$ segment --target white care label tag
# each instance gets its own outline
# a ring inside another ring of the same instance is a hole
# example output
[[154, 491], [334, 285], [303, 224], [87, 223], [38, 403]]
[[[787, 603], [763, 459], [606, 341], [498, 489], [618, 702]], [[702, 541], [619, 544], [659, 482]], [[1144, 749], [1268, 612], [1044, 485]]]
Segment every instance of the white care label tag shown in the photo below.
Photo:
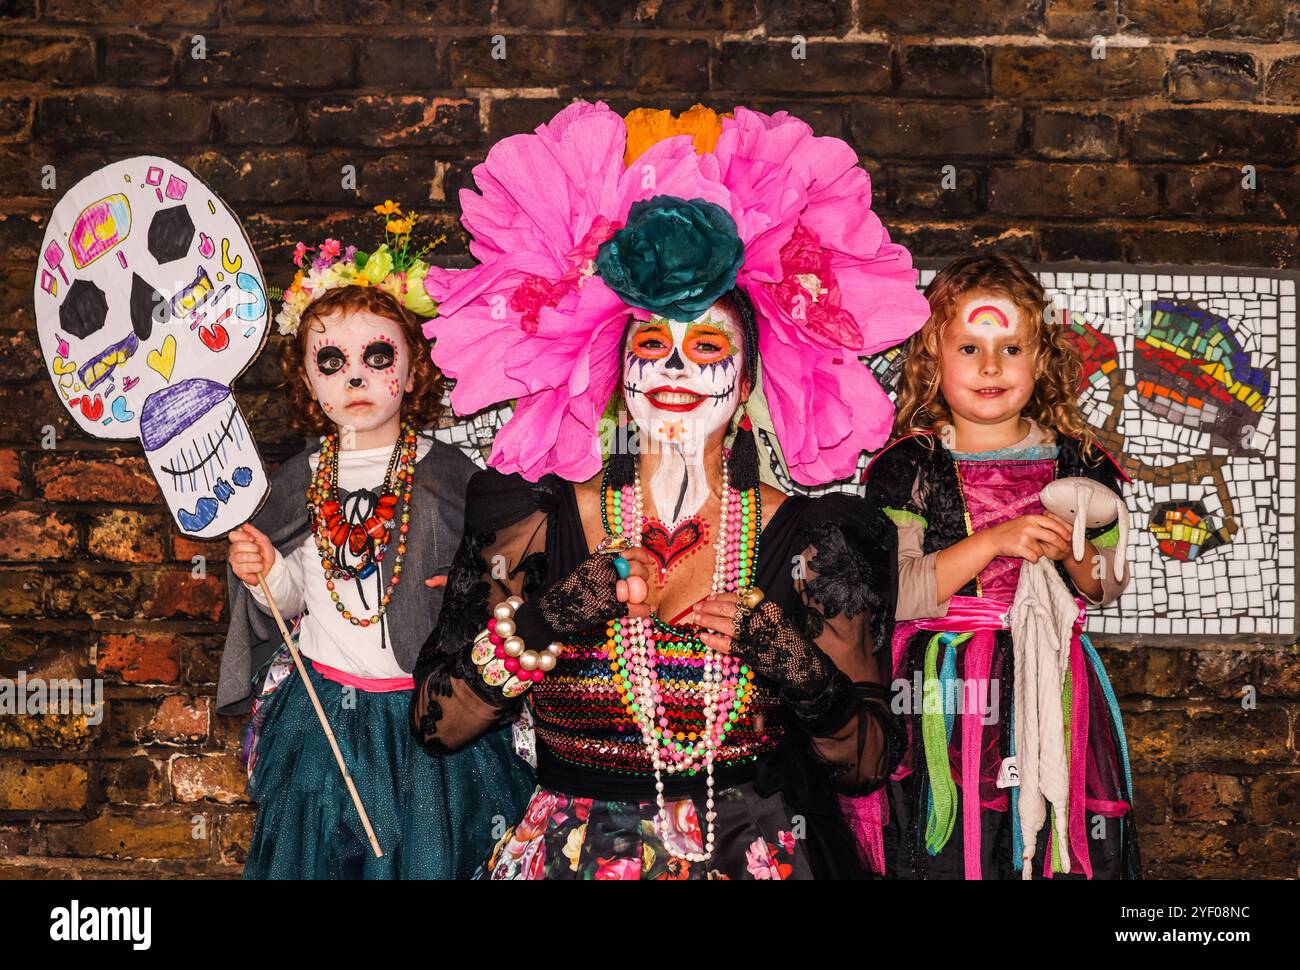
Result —
[[1012, 787], [1019, 787], [1020, 783], [1017, 760], [1015, 756], [1010, 756], [1002, 760], [996, 782], [996, 787], [1000, 789]]

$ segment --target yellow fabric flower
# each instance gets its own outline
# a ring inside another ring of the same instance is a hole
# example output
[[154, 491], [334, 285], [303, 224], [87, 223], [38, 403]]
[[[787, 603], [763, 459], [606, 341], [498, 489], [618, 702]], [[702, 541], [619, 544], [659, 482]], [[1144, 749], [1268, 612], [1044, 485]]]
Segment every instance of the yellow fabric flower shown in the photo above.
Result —
[[721, 131], [721, 118], [733, 116], [730, 112], [721, 115], [699, 103], [675, 118], [670, 110], [664, 109], [637, 108], [627, 114], [624, 119], [628, 134], [624, 160], [625, 168], [657, 142], [676, 135], [687, 134], [693, 136], [695, 152], [701, 154], [713, 151]]
[[386, 225], [387, 231], [399, 236], [410, 234], [413, 223], [413, 217], [409, 217], [399, 220], [389, 220]]
[[392, 215], [401, 213], [401, 209], [399, 204], [391, 200], [386, 200], [383, 204], [374, 206], [373, 211], [380, 215]]

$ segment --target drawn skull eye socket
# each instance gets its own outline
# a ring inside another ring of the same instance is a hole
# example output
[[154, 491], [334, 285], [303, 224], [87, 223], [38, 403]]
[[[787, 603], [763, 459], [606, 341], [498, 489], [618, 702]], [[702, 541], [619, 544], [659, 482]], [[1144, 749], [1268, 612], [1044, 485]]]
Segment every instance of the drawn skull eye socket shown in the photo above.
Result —
[[316, 363], [319, 371], [323, 374], [329, 375], [340, 371], [346, 364], [346, 356], [338, 347], [326, 346], [318, 350], [316, 356]]
[[696, 327], [685, 337], [684, 349], [688, 358], [701, 365], [716, 362], [728, 356], [731, 351], [731, 343], [726, 334], [720, 330], [710, 327]]
[[661, 359], [668, 356], [672, 349], [672, 337], [668, 327], [662, 324], [650, 324], [641, 328], [632, 336], [631, 349], [634, 354], [642, 359], [653, 360]]
[[364, 353], [364, 358], [367, 364], [374, 369], [383, 370], [393, 365], [396, 356], [394, 346], [384, 341], [374, 341], [367, 346]]

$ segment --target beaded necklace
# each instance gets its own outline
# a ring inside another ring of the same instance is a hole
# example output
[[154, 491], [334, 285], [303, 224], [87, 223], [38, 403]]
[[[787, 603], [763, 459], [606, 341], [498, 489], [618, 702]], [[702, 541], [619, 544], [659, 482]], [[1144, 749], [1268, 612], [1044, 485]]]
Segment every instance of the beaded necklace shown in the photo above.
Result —
[[[327, 436], [322, 444], [316, 471], [306, 493], [307, 514], [320, 556], [327, 589], [340, 616], [354, 626], [365, 627], [379, 623], [400, 581], [410, 518], [410, 505], [417, 451], [415, 430], [403, 422], [386, 472], [382, 491], [377, 497], [368, 490], [356, 490], [342, 504], [338, 499], [338, 435]], [[391, 542], [394, 519], [399, 523], [396, 553], [387, 587], [371, 617], [356, 617], [344, 605], [336, 589], [335, 580], [354, 579], [365, 605], [360, 581], [375, 573]]]
[[[714, 760], [724, 740], [744, 714], [752, 697], [754, 674], [747, 664], [705, 646], [693, 625], [675, 627], [653, 614], [647, 618], [619, 618], [607, 624], [607, 648], [614, 684], [630, 717], [636, 722], [655, 771], [657, 808], [654, 824], [661, 837], [665, 837], [666, 811], [663, 774], [706, 772], [706, 832], [703, 853], [684, 852], [688, 860], [702, 863], [711, 857], [715, 843]], [[730, 486], [729, 453], [723, 450], [720, 526], [715, 543], [715, 564], [711, 592], [736, 592], [752, 585], [757, 558], [761, 506], [758, 486], [742, 491]], [[617, 489], [608, 486], [608, 468], [602, 482], [602, 520], [606, 533], [640, 544], [644, 523], [644, 504], [639, 469], [633, 484]], [[697, 659], [702, 673], [699, 683], [660, 680], [658, 669], [659, 657], [677, 661]], [[702, 717], [696, 716], [687, 698], [691, 687], [702, 702]], [[670, 713], [686, 721], [673, 728]]]

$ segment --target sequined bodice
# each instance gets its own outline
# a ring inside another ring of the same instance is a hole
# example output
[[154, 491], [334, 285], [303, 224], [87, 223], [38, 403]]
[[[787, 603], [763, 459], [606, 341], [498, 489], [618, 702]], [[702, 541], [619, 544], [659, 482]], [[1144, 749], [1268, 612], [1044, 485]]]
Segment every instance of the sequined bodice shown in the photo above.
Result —
[[[1056, 477], [1055, 458], [1027, 459], [960, 459], [956, 462], [971, 533], [1029, 514], [1042, 514], [1044, 509], [1039, 498], [1040, 491]], [[995, 557], [979, 575], [980, 595], [1010, 602], [1014, 599], [1022, 560], [1018, 557]]]
[[[553, 671], [531, 691], [538, 743], [564, 761], [605, 772], [653, 775], [653, 767], [637, 726], [614, 682], [614, 661], [607, 641], [603, 639], [565, 645]], [[684, 740], [695, 740], [691, 733], [703, 727], [703, 704], [700, 691], [703, 651], [673, 631], [689, 632], [690, 626], [671, 627], [661, 622], [656, 626], [659, 637], [659, 676], [665, 692], [667, 716]], [[740, 688], [748, 700], [719, 751], [715, 764], [740, 764], [774, 748], [782, 733], [778, 697], [749, 677]]]

